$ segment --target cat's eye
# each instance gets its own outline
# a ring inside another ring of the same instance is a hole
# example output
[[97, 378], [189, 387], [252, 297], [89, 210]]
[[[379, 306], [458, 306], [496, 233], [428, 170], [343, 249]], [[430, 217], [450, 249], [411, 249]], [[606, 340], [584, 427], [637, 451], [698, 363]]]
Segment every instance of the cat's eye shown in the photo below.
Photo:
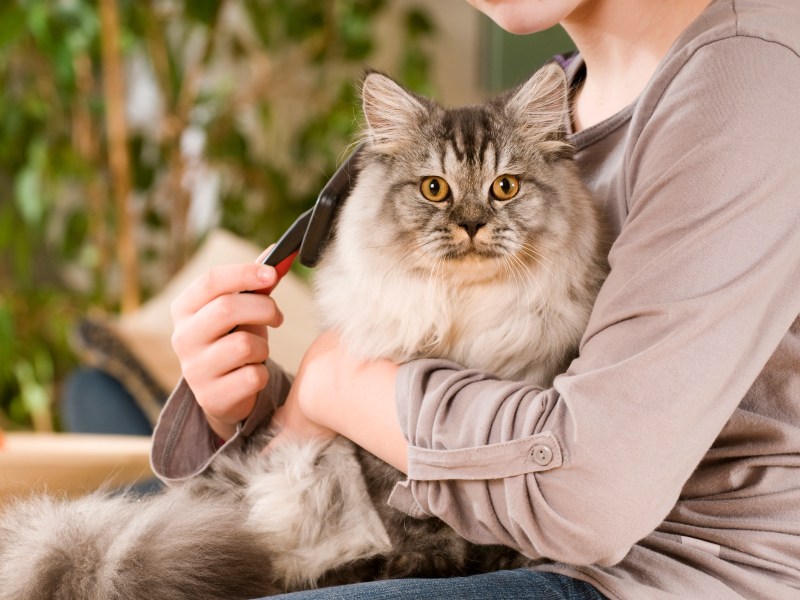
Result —
[[428, 176], [423, 179], [420, 186], [420, 191], [424, 198], [432, 202], [440, 202], [446, 200], [450, 195], [450, 188], [448, 183], [443, 178], [436, 176]]
[[519, 190], [520, 184], [519, 179], [513, 175], [501, 175], [494, 180], [491, 187], [491, 195], [496, 199], [502, 201], [509, 200], [516, 196]]

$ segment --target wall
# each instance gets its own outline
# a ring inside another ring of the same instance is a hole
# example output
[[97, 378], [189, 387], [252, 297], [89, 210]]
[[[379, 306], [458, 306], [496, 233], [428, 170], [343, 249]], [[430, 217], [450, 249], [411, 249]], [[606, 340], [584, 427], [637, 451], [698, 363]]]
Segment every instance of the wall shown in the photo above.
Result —
[[434, 58], [433, 80], [436, 98], [446, 105], [457, 105], [478, 102], [496, 91], [510, 87], [520, 82], [555, 54], [573, 50], [574, 46], [564, 31], [559, 26], [537, 34], [521, 36], [508, 34], [464, 0], [392, 0], [392, 9], [388, 18], [380, 24], [382, 30], [379, 39], [387, 40], [376, 62], [376, 68], [380, 68], [380, 64], [390, 64], [388, 59], [402, 42], [396, 39], [397, 17], [400, 8], [416, 4], [425, 8], [435, 20], [438, 30], [432, 50]]

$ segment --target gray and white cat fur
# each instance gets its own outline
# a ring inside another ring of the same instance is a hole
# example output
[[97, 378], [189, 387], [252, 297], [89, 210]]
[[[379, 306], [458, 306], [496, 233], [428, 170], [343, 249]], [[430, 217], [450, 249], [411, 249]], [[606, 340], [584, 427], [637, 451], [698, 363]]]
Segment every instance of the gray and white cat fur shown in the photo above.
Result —
[[[369, 73], [362, 83], [362, 103], [366, 124], [357, 181], [337, 220], [335, 234], [315, 275], [315, 298], [324, 326], [338, 331], [347, 346], [361, 358], [386, 357], [399, 362], [421, 357], [439, 357], [504, 377], [547, 386], [575, 355], [596, 294], [606, 272], [604, 239], [598, 213], [579, 179], [563, 130], [567, 117], [567, 85], [561, 68], [548, 64], [520, 87], [481, 105], [449, 110], [407, 91], [383, 74]], [[270, 434], [264, 431], [244, 452], [218, 457], [205, 474], [153, 497], [96, 494], [72, 501], [43, 497], [15, 502], [0, 518], [0, 600], [223, 599], [250, 598], [299, 589], [391, 577], [460, 575], [525, 565], [531, 561], [509, 548], [470, 544], [437, 518], [416, 519], [390, 508], [385, 501], [402, 474], [340, 437], [331, 442], [288, 442], [266, 454], [260, 451]], [[421, 194], [422, 181], [433, 175], [449, 183], [450, 195], [438, 202], [429, 201]], [[503, 201], [492, 196], [492, 183], [500, 176], [517, 177], [517, 196]]]

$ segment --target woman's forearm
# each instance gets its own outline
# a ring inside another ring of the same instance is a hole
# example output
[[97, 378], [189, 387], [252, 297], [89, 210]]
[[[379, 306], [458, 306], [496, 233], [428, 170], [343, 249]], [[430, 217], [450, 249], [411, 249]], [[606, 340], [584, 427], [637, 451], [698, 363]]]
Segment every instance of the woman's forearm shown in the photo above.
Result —
[[352, 357], [334, 333], [326, 332], [315, 341], [305, 355], [286, 402], [275, 415], [276, 422], [284, 428], [284, 435], [307, 437], [325, 435], [330, 430], [347, 438], [401, 471], [407, 472], [407, 442], [400, 427], [395, 405], [395, 382], [398, 366], [390, 361], [382, 360], [362, 362]]
[[[395, 402], [395, 382], [398, 366], [385, 360], [360, 363], [346, 356], [336, 359], [340, 370], [336, 379], [338, 386], [336, 404], [320, 412], [324, 424], [401, 471], [407, 474], [407, 442], [400, 428]], [[324, 402], [322, 395], [318, 400]]]

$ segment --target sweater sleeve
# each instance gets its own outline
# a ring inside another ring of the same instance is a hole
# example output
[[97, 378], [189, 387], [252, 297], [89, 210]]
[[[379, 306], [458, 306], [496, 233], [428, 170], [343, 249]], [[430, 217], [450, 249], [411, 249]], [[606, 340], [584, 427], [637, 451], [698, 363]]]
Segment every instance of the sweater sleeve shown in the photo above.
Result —
[[284, 402], [291, 384], [291, 379], [277, 364], [270, 360], [267, 364], [269, 375], [268, 385], [259, 393], [254, 409], [245, 421], [240, 423], [234, 436], [221, 445], [217, 443], [217, 436], [210, 427], [188, 384], [182, 378], [168, 399], [154, 430], [151, 454], [151, 465], [155, 474], [163, 481], [169, 484], [181, 482], [203, 472], [218, 453], [233, 451], [241, 447], [247, 438], [270, 420], [275, 408]]
[[648, 115], [634, 114], [625, 162], [628, 215], [609, 255], [611, 270], [597, 300], [577, 358], [547, 391], [523, 383], [503, 381], [438, 360], [420, 360], [403, 365], [397, 379], [398, 414], [409, 444], [409, 480], [397, 486], [390, 503], [413, 515], [437, 515], [473, 542], [507, 544], [534, 558], [543, 557], [572, 564], [612, 564], [622, 559], [634, 543], [655, 529], [675, 504], [682, 488], [800, 312], [800, 152], [796, 151], [800, 120], [800, 58], [788, 48], [753, 37], [730, 37], [698, 48], [662, 89], [639, 102]]

